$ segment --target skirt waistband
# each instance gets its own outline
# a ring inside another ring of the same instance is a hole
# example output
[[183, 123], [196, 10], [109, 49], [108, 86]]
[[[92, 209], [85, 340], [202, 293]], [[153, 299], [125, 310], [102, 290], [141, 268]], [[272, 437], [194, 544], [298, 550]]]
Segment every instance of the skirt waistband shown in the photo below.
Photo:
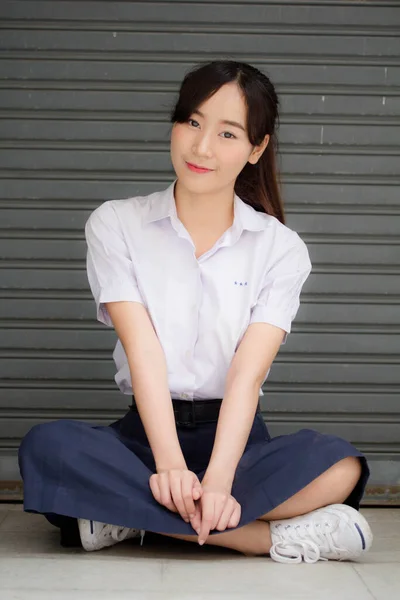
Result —
[[[194, 428], [199, 424], [206, 423], [214, 423], [218, 421], [220, 409], [223, 399], [219, 398], [215, 399], [197, 399], [192, 401], [172, 398], [172, 403], [176, 425], [181, 427]], [[135, 400], [135, 398], [132, 394], [132, 404], [128, 407], [134, 412], [139, 413]], [[260, 412], [260, 403], [257, 407], [257, 412]]]
[[[177, 399], [172, 398], [172, 403], [176, 425], [184, 427], [193, 428], [202, 423], [217, 422], [222, 401], [222, 399], [193, 400], [193, 401]], [[132, 397], [132, 405], [129, 406], [130, 410], [137, 413], [139, 412], [133, 394]]]

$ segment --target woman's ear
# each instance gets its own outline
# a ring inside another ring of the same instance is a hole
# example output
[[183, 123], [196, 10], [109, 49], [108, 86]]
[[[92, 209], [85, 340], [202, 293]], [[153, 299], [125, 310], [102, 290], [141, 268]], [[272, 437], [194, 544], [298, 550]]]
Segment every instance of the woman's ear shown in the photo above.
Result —
[[267, 147], [270, 140], [270, 135], [268, 134], [267, 133], [260, 145], [254, 147], [250, 156], [248, 160], [251, 164], [256, 164]]

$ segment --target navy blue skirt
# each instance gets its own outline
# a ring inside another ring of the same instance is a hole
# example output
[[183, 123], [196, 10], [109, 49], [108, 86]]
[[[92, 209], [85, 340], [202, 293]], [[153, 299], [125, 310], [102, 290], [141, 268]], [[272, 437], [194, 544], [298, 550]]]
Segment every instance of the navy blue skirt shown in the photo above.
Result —
[[[158, 533], [195, 534], [190, 524], [155, 500], [149, 486], [149, 478], [156, 470], [153, 455], [139, 415], [129, 410], [122, 418], [106, 426], [95, 426], [82, 421], [63, 419], [36, 425], [24, 437], [19, 448], [19, 467], [24, 486], [24, 511], [34, 513], [41, 513], [53, 524], [60, 527], [65, 517], [81, 518]], [[253, 521], [270, 511], [301, 490], [337, 462], [349, 456], [359, 457], [362, 465], [362, 475], [345, 503], [358, 510], [370, 472], [364, 455], [351, 444], [338, 436], [323, 434], [311, 429], [303, 429], [295, 433], [271, 438], [259, 408], [255, 416], [246, 446], [237, 468], [231, 493], [241, 506], [241, 518], [237, 528]], [[195, 472], [201, 482], [209, 461], [213, 446], [217, 423], [205, 423], [192, 429], [177, 427], [180, 444], [189, 470]], [[214, 529], [209, 535], [222, 533]]]

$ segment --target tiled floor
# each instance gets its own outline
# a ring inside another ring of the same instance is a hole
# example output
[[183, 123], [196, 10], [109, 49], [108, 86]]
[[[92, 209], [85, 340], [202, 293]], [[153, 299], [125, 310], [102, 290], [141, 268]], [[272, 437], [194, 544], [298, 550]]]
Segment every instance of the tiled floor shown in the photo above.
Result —
[[236, 552], [209, 546], [202, 547], [160, 536], [146, 537], [142, 547], [139, 539], [128, 540], [109, 548], [90, 553], [78, 548], [64, 548], [59, 545], [59, 533], [43, 516], [24, 513], [21, 505], [0, 504], [0, 600], [7, 600], [232, 600], [321, 600], [400, 600], [400, 509], [362, 509], [374, 533], [373, 548], [361, 561], [337, 563], [332, 561], [313, 564], [287, 565], [279, 564], [266, 557], [247, 557]]

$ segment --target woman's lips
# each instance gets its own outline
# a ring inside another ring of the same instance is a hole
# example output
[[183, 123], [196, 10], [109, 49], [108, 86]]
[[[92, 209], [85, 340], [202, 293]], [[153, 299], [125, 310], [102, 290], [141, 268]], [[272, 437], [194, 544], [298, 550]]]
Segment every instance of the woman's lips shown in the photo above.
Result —
[[186, 161], [186, 163], [189, 169], [194, 172], [199, 173], [205, 173], [213, 171], [210, 169], [205, 168], [201, 167], [198, 167], [192, 163], [190, 163]]

